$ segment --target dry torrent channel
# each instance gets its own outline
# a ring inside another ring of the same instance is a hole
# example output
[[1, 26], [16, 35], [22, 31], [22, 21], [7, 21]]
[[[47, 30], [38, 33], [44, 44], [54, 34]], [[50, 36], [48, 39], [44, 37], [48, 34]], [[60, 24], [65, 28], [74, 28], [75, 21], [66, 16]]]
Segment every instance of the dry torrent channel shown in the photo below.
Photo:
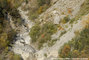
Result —
[[[26, 12], [21, 10], [21, 7], [18, 8], [19, 12], [21, 16], [24, 19], [24, 23], [27, 24], [27, 26], [22, 25], [22, 27], [20, 27], [20, 32], [17, 35], [15, 44], [14, 45], [12, 50], [14, 51], [14, 53], [16, 53], [16, 54], [20, 54], [21, 56], [24, 60], [27, 60], [28, 58], [30, 56], [31, 59], [34, 55], [33, 55], [37, 51], [32, 46], [30, 46], [31, 37], [29, 36], [30, 29], [35, 24], [28, 19], [28, 16], [26, 15], [28, 12]], [[30, 56], [31, 55], [31, 56]]]

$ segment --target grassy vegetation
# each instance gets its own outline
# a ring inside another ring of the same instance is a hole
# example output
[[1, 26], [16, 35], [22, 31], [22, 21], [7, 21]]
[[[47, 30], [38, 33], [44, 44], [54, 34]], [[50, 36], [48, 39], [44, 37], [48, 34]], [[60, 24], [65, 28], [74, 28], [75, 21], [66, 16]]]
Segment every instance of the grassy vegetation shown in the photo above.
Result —
[[35, 21], [33, 20], [37, 18], [39, 14], [38, 15], [37, 9], [32, 9], [30, 10], [28, 16], [29, 14], [29, 19], [33, 21]]
[[45, 57], [47, 57], [47, 54], [44, 54]]
[[36, 0], [38, 1], [38, 5], [41, 6], [45, 4], [49, 4], [48, 5], [50, 4], [50, 0]]
[[69, 16], [66, 16], [66, 18], [65, 16], [61, 22], [64, 24], [68, 22], [70, 20]]
[[[9, 23], [4, 21], [4, 20], [2, 20], [2, 23], [0, 23], [0, 58], [1, 60], [7, 60], [7, 59], [5, 59], [6, 58], [6, 54], [10, 54], [8, 53], [9, 52], [9, 49], [8, 48], [13, 41], [16, 34], [16, 32], [10, 28]], [[7, 55], [8, 57], [7, 57], [9, 60], [14, 60], [14, 58], [17, 58], [17, 56], [16, 57], [14, 56], [15, 54], [13, 56], [14, 57], [13, 59], [10, 59], [9, 56]], [[18, 58], [21, 58], [18, 56]], [[0, 19], [1, 20], [1, 19]], [[20, 59], [19, 59], [20, 60]]]
[[[6, 20], [2, 20], [2, 19], [0, 19], [1, 23], [0, 23], [0, 58], [1, 60], [8, 60], [4, 58], [8, 58], [9, 60], [14, 60], [14, 59], [17, 59], [20, 58], [20, 56], [14, 54], [9, 56], [8, 56], [9, 53], [9, 49], [8, 49], [10, 45], [13, 41], [16, 34], [16, 33], [13, 29], [10, 28], [10, 26], [8, 22], [6, 22]], [[14, 57], [11, 59], [9, 57], [11, 56], [11, 57]], [[18, 59], [21, 60], [21, 59]], [[7, 54], [7, 55], [6, 54]], [[7, 56], [8, 56], [8, 57]], [[18, 57], [18, 58], [17, 58]]]
[[66, 32], [67, 31], [63, 31], [63, 33], [62, 31], [59, 37], [63, 36]]
[[89, 0], [85, 0], [85, 2], [81, 5], [80, 10], [76, 15], [75, 18], [70, 19], [69, 23], [71, 24], [75, 21], [80, 20], [78, 19], [85, 15], [89, 13]]
[[[78, 32], [76, 36], [72, 41], [70, 41], [63, 46], [62, 47], [60, 51], [59, 49], [59, 57], [66, 58], [89, 58], [89, 33], [88, 35], [89, 31], [89, 27], [87, 28], [85, 28], [80, 34], [80, 36]], [[70, 24], [71, 24], [76, 20], [77, 20], [83, 16], [89, 13], [89, 0], [85, 0], [85, 1], [81, 6], [80, 11], [76, 14], [75, 18], [74, 18], [70, 20]]]
[[73, 23], [75, 20], [75, 18], [71, 19], [70, 19], [69, 23], [72, 24], [73, 24]]
[[61, 50], [59, 50], [59, 57], [66, 58], [89, 58], [89, 33], [88, 35], [89, 31], [89, 27], [85, 29], [79, 34], [81, 35], [77, 35], [76, 38], [75, 38], [71, 41], [70, 41], [63, 46]]
[[[22, 60], [22, 58], [20, 57], [20, 55], [17, 55], [10, 51], [8, 52], [8, 51], [4, 51], [2, 54], [0, 54], [0, 60]], [[5, 56], [5, 54], [3, 54], [3, 53], [7, 53], [7, 56]], [[2, 57], [4, 57], [2, 58]], [[3, 56], [2, 56], [3, 55]]]
[[53, 39], [55, 40], [50, 40], [48, 43], [49, 48], [50, 47], [54, 45], [56, 43], [57, 39]]
[[85, 2], [81, 5], [80, 10], [76, 15], [76, 16], [75, 20], [79, 20], [77, 19], [81, 18], [81, 16], [83, 16], [89, 13], [89, 0], [85, 0]]
[[8, 13], [12, 16], [14, 23], [15, 21], [17, 25], [17, 23], [20, 24], [22, 23], [19, 21], [21, 21], [21, 17], [18, 10], [17, 9], [21, 4], [24, 0], [18, 0], [20, 1], [16, 0], [11, 0], [13, 1], [9, 0], [0, 0], [0, 17], [5, 17], [3, 18], [7, 20]]
[[29, 11], [30, 11], [28, 15], [29, 15], [29, 19], [33, 21], [35, 20], [33, 19], [36, 19], [42, 12], [46, 11], [46, 8], [47, 10], [50, 6], [50, 0], [37, 0], [38, 6], [38, 7], [30, 9]]
[[[3, 0], [3, 1], [6, 1], [11, 4], [11, 5], [14, 6], [15, 8], [18, 8], [22, 4], [22, 2], [24, 2], [25, 0], [13, 0], [11, 1], [11, 0]], [[2, 0], [1, 0], [2, 1]]]
[[[18, 2], [17, 0], [0, 0], [0, 58], [1, 60], [21, 60], [21, 59], [19, 59], [20, 57], [17, 55], [14, 54], [12, 55], [10, 54], [10, 56], [9, 56], [9, 53], [10, 52], [9, 49], [8, 49], [10, 45], [13, 41], [16, 34], [16, 31], [12, 29], [10, 25], [7, 17], [8, 15], [7, 14], [9, 13], [17, 22], [19, 17], [20, 18], [20, 15], [19, 15], [17, 8], [22, 1], [22, 0], [19, 0], [19, 3], [17, 3]], [[12, 59], [9, 59], [12, 58]], [[9, 57], [11, 57], [9, 58]], [[18, 58], [17, 57], [18, 57]], [[6, 59], [7, 58], [7, 59]]]
[[32, 39], [32, 43], [36, 43], [37, 41], [38, 48], [40, 48], [44, 45], [43, 44], [51, 40], [51, 35], [57, 31], [57, 27], [51, 22], [48, 22], [46, 23], [41, 26], [38, 24], [36, 24], [36, 25], [32, 27], [30, 34], [30, 35]]

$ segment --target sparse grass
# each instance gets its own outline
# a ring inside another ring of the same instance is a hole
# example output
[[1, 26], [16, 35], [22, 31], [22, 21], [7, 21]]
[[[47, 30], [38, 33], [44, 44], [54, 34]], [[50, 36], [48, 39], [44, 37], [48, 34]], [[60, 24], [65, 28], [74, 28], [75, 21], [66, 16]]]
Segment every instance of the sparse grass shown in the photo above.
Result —
[[67, 31], [63, 31], [63, 33], [62, 31], [59, 37], [63, 36], [66, 32]]
[[85, 2], [81, 5], [80, 10], [76, 15], [75, 18], [70, 19], [69, 23], [72, 24], [73, 24], [74, 21], [78, 22], [76, 21], [78, 20], [83, 16], [89, 13], [89, 0], [85, 0]]
[[[38, 3], [38, 7], [28, 10], [30, 11], [28, 15], [29, 15], [29, 19], [34, 21], [40, 14], [47, 10], [50, 6], [50, 0], [46, 0], [48, 1], [44, 0], [43, 2], [43, 0], [39, 0], [37, 1]], [[43, 4], [42, 5], [42, 3], [43, 3]]]
[[72, 24], [73, 24], [73, 23], [75, 20], [75, 18], [71, 19], [70, 19], [69, 23]]
[[89, 25], [87, 29], [86, 27], [80, 34], [78, 33], [79, 36], [75, 35], [77, 36], [71, 40], [73, 41], [70, 41], [63, 46], [61, 50], [59, 50], [59, 55], [60, 53], [59, 57], [66, 58], [89, 58], [89, 33], [88, 35], [89, 31]]
[[42, 13], [48, 9], [50, 7], [48, 5], [44, 5], [37, 8], [38, 9], [33, 9], [29, 10], [29, 14], [27, 15], [29, 15], [29, 19], [33, 21]]
[[37, 9], [35, 10], [30, 10], [28, 14], [29, 15], [29, 19], [33, 21], [40, 15], [38, 14]]
[[48, 42], [48, 46], [50, 47], [54, 45], [56, 43], [57, 39], [53, 39], [55, 40], [52, 40]]
[[64, 30], [64, 29], [59, 23], [58, 28], [60, 30]]
[[80, 17], [89, 13], [89, 0], [85, 0], [85, 2], [81, 5], [80, 10], [76, 15], [75, 18], [75, 20], [78, 20], [80, 18], [82, 18]]

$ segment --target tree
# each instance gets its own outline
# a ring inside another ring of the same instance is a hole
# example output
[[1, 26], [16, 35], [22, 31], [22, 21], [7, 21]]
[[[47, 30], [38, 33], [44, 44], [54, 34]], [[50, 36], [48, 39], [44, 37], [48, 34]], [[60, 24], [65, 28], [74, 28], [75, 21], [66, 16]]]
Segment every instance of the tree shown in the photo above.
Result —
[[70, 51], [71, 49], [69, 45], [65, 45], [61, 51], [60, 56], [63, 57], [69, 56]]
[[79, 55], [79, 51], [78, 50], [74, 50], [73, 53], [73, 57], [77, 58]]

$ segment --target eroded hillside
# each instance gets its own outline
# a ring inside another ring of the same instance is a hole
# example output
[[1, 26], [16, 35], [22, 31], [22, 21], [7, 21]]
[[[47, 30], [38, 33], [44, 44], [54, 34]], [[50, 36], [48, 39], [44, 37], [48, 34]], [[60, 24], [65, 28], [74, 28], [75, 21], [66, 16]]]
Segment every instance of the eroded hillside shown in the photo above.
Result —
[[0, 37], [0, 53], [1, 51], [0, 58], [2, 60], [22, 60], [20, 59], [27, 60], [51, 60], [57, 58], [88, 58], [89, 54], [88, 50], [89, 46], [88, 40], [89, 40], [88, 36], [89, 28], [89, 1], [87, 0], [17, 0], [11, 0], [13, 1], [7, 0], [0, 0]]

